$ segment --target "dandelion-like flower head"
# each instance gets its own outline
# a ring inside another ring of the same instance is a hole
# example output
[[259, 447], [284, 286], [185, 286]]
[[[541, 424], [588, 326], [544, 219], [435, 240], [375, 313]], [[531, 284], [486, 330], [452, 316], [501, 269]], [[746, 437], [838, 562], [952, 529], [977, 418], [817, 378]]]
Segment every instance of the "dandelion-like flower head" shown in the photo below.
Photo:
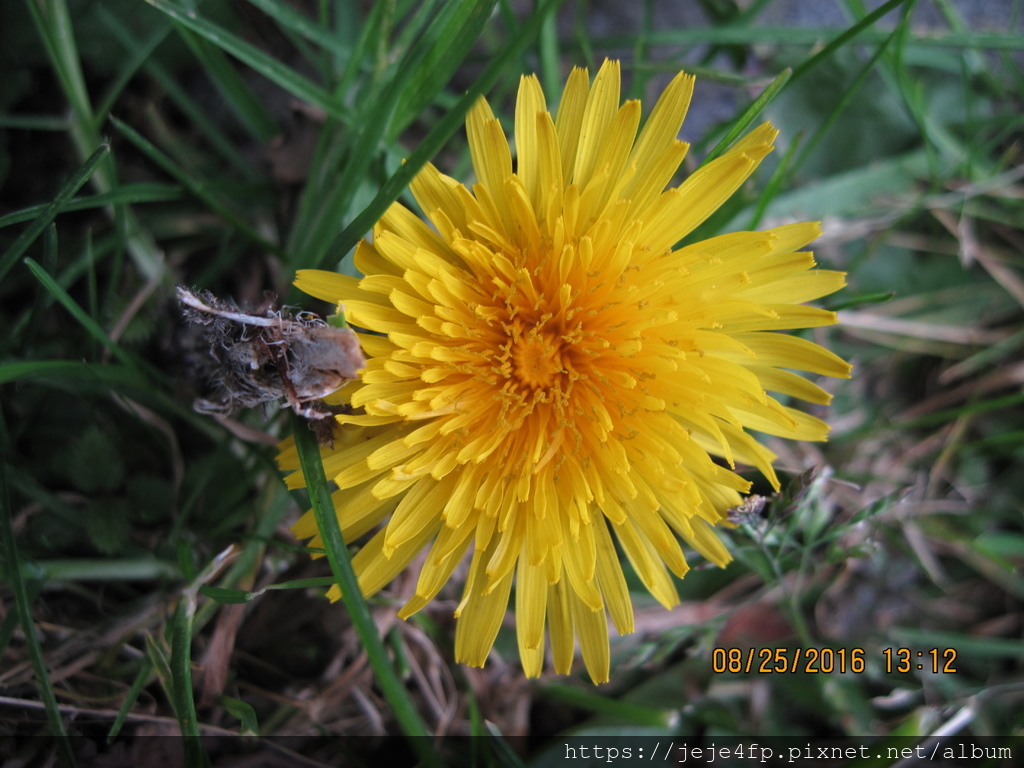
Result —
[[[470, 112], [466, 127], [477, 183], [470, 189], [427, 165], [410, 187], [430, 226], [400, 204], [393, 205], [354, 254], [362, 279], [320, 271], [299, 271], [295, 285], [312, 296], [343, 305], [369, 360], [359, 380], [328, 401], [351, 405], [323, 459], [344, 537], [349, 542], [376, 530], [352, 560], [364, 594], [376, 593], [424, 552], [415, 591], [398, 614], [407, 618], [434, 598], [460, 564], [469, 560], [456, 626], [455, 659], [478, 667], [487, 660], [515, 584], [516, 630], [524, 672], [539, 676], [545, 662], [545, 629], [555, 671], [569, 672], [577, 637], [585, 664], [596, 683], [609, 679], [609, 617], [620, 635], [633, 631], [633, 611], [616, 544], [650, 593], [667, 608], [679, 601], [670, 573], [682, 577], [688, 568], [683, 546], [722, 566], [731, 558], [713, 530], [751, 485], [734, 471], [737, 464], [754, 466], [778, 489], [772, 454], [746, 430], [797, 439], [824, 440], [828, 429], [823, 421], [779, 402], [775, 395], [827, 404], [829, 395], [793, 370], [847, 378], [851, 367], [815, 343], [775, 331], [834, 324], [835, 314], [803, 304], [841, 288], [843, 273], [815, 269], [812, 253], [799, 251], [820, 233], [813, 222], [720, 236], [675, 249], [675, 245], [729, 198], [771, 150], [776, 131], [765, 123], [675, 187], [667, 188], [689, 147], [677, 137], [690, 100], [694, 79], [681, 73], [669, 84], [642, 128], [639, 101], [620, 102], [619, 63], [605, 62], [592, 85], [585, 69], [572, 71], [553, 119], [536, 76], [521, 78], [515, 115], [516, 166], [502, 128], [483, 98]], [[323, 546], [311, 512], [295, 525], [296, 536]], [[283, 470], [299, 468], [294, 446], [284, 445], [279, 459]], [[289, 485], [303, 486], [302, 472], [293, 472]]]

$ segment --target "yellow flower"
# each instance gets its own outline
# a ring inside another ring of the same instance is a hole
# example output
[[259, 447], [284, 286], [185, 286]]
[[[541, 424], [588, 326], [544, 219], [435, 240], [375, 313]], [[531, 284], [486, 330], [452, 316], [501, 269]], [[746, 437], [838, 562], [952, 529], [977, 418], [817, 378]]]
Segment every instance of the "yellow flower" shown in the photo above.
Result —
[[[751, 485], [732, 470], [739, 463], [756, 467], [778, 489], [772, 454], [745, 430], [797, 439], [825, 440], [827, 424], [779, 402], [770, 393], [826, 404], [830, 395], [790, 369], [848, 378], [849, 364], [812, 342], [774, 331], [833, 324], [835, 314], [802, 304], [840, 289], [843, 273], [815, 269], [812, 253], [798, 251], [820, 233], [814, 222], [729, 234], [675, 249], [675, 245], [728, 199], [772, 149], [774, 127], [762, 124], [723, 155], [666, 191], [689, 146], [676, 139], [690, 100], [694, 79], [681, 73], [669, 85], [637, 135], [642, 106], [635, 100], [620, 104], [620, 64], [606, 61], [592, 84], [583, 68], [572, 71], [553, 119], [536, 76], [522, 77], [515, 115], [516, 167], [502, 128], [482, 98], [468, 115], [467, 130], [477, 183], [469, 189], [427, 165], [410, 187], [432, 227], [399, 204], [393, 205], [354, 254], [362, 279], [319, 271], [299, 271], [295, 285], [312, 296], [342, 304], [369, 358], [360, 380], [327, 400], [350, 405], [331, 449], [322, 450], [326, 473], [338, 486], [333, 500], [347, 542], [378, 529], [353, 558], [362, 590], [369, 596], [384, 587], [426, 549], [415, 592], [398, 614], [407, 618], [432, 600], [462, 561], [470, 559], [456, 628], [455, 659], [477, 667], [485, 664], [515, 585], [517, 643], [526, 675], [539, 676], [544, 664], [545, 626], [556, 672], [570, 671], [576, 638], [593, 681], [609, 679], [608, 615], [620, 634], [633, 632], [633, 611], [616, 544], [648, 590], [666, 608], [679, 602], [670, 572], [681, 578], [688, 568], [682, 543], [721, 567], [731, 556], [712, 530]], [[297, 536], [322, 546], [311, 512], [293, 528]], [[279, 459], [283, 470], [298, 469], [294, 445], [284, 445]], [[302, 487], [301, 471], [293, 473], [288, 485]]]

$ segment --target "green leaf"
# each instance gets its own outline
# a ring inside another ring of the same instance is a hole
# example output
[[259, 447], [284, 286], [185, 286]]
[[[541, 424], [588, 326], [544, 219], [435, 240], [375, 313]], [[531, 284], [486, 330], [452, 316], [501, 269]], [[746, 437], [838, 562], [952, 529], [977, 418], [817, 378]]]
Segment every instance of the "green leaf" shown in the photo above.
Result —
[[122, 551], [128, 543], [131, 530], [128, 508], [121, 499], [107, 502], [99, 501], [87, 506], [85, 512], [85, 530], [90, 541], [102, 554], [113, 555]]
[[92, 494], [112, 491], [120, 487], [124, 479], [125, 467], [121, 452], [121, 446], [110, 438], [104, 431], [94, 424], [77, 436], [62, 450], [58, 454], [56, 461], [64, 476], [79, 490], [88, 494]]
[[253, 707], [249, 704], [241, 700], [226, 696], [221, 696], [218, 701], [227, 711], [241, 722], [240, 736], [259, 736], [259, 728], [257, 716]]

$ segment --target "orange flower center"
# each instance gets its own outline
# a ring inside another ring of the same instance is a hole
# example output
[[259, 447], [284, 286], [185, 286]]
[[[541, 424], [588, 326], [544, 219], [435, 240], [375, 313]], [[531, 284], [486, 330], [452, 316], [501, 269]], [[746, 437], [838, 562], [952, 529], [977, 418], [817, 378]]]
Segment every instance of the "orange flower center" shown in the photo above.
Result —
[[533, 390], [546, 389], [552, 386], [557, 375], [565, 371], [562, 361], [562, 340], [555, 334], [534, 328], [527, 332], [520, 334], [513, 343], [512, 352], [513, 374], [522, 386]]

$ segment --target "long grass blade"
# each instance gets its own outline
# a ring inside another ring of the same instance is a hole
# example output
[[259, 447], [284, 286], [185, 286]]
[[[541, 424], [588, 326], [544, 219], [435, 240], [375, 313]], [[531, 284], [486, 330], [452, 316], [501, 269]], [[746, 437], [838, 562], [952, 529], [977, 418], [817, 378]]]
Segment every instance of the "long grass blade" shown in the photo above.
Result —
[[191, 680], [191, 647], [193, 620], [195, 609], [195, 594], [187, 590], [180, 598], [169, 628], [171, 636], [171, 667], [173, 704], [183, 738], [185, 765], [201, 767], [210, 763], [201, 742]]
[[764, 109], [781, 91], [792, 78], [792, 71], [787, 68], [781, 72], [733, 124], [731, 128], [709, 153], [704, 162], [709, 162], [720, 155], [739, 137]]
[[112, 339], [100, 325], [80, 307], [78, 303], [40, 265], [30, 258], [25, 258], [25, 264], [40, 283], [79, 322], [92, 338], [107, 348], [120, 363], [128, 368], [138, 371], [142, 371], [142, 364], [133, 356]]
[[[27, 0], [27, 5], [45, 46], [52, 66], [71, 108], [69, 132], [81, 158], [91, 157], [95, 147], [101, 145], [98, 122], [92, 107], [79, 56], [70, 13], [65, 0], [49, 0], [40, 3]], [[162, 257], [152, 240], [126, 208], [116, 208], [111, 217], [123, 221], [123, 231], [127, 233], [126, 246], [137, 268], [149, 280], [158, 278], [163, 270]], [[117, 174], [112, 156], [99, 163], [92, 180], [100, 192], [110, 192], [118, 186]]]
[[333, 33], [326, 26], [320, 25], [281, 0], [247, 0], [250, 4], [262, 11], [279, 23], [282, 27], [295, 33], [303, 38], [339, 55], [347, 57], [350, 53], [350, 49]]
[[[422, 33], [401, 59], [381, 74], [382, 86], [374, 88], [373, 98], [363, 98], [365, 106], [357, 118], [358, 132], [351, 137], [344, 137], [329, 155], [330, 160], [306, 191], [302, 215], [296, 225], [290, 244], [293, 256], [298, 255], [307, 263], [316, 263], [328, 249], [341, 221], [346, 218], [356, 191], [381, 146], [393, 142], [396, 135], [445, 84], [453, 66], [457, 66], [468, 53], [480, 24], [485, 20], [494, 0], [461, 0], [457, 3], [445, 4], [432, 21], [426, 5], [417, 15], [422, 17], [409, 22], [410, 29], [421, 29]], [[420, 105], [414, 114], [402, 106], [409, 103]], [[435, 79], [428, 82], [419, 78], [421, 69]], [[343, 158], [339, 173], [323, 173], [338, 165]], [[447, 52], [438, 54], [439, 48]]]
[[204, 38], [184, 26], [179, 22], [175, 22], [176, 28], [228, 104], [252, 136], [259, 141], [268, 143], [280, 130], [261, 102], [257, 99], [248, 85], [232, 65], [223, 51]]
[[[173, 202], [183, 199], [184, 195], [180, 187], [156, 183], [140, 183], [124, 185], [113, 191], [68, 200], [57, 212], [90, 210], [111, 205], [128, 204]], [[34, 206], [0, 216], [0, 229], [46, 215], [53, 202]]]
[[208, 41], [241, 61], [297, 98], [318, 106], [329, 115], [344, 121], [348, 116], [348, 110], [327, 91], [224, 28], [168, 0], [145, 0], [151, 5]]
[[111, 120], [121, 133], [169, 174], [179, 182], [192, 194], [208, 206], [232, 226], [259, 246], [282, 257], [284, 251], [278, 246], [262, 236], [227, 202], [211, 192], [212, 185], [189, 174], [158, 148], [130, 126], [111, 116]]
[[386, 181], [372, 201], [342, 232], [315, 266], [323, 268], [343, 257], [384, 213], [422, 168], [461, 126], [469, 110], [479, 97], [493, 86], [511, 63], [517, 59], [537, 36], [547, 16], [555, 12], [564, 0], [545, 0], [539, 4], [532, 16], [523, 26], [518, 36], [496, 56], [458, 102], [424, 138], [402, 166]]
[[110, 144], [101, 144], [79, 169], [62, 187], [53, 201], [44, 207], [36, 219], [11, 245], [0, 259], [0, 281], [6, 275], [17, 261], [61, 211], [67, 207], [75, 194], [92, 176], [110, 151]]
[[[14, 605], [20, 619], [25, 642], [40, 694], [52, 733], [56, 739], [59, 751], [65, 764], [73, 768], [76, 762], [58, 706], [55, 694], [49, 679], [49, 675], [32, 619], [31, 604], [21, 570], [20, 559], [12, 522], [11, 498], [7, 481], [7, 462], [0, 462], [0, 534], [2, 534], [4, 555], [8, 568], [7, 580], [14, 594]], [[6, 438], [6, 427], [3, 434]]]
[[445, 4], [441, 13], [424, 33], [424, 37], [433, 41], [419, 65], [412, 69], [412, 75], [404, 85], [399, 105], [389, 127], [388, 140], [394, 141], [435, 97], [437, 93], [449, 80], [477, 40], [494, 7], [494, 0], [465, 0], [460, 3]]
[[909, 0], [889, 0], [833, 39], [821, 49], [794, 69], [792, 81], [795, 81], [833, 54], [838, 49], [870, 27], [878, 20]]

